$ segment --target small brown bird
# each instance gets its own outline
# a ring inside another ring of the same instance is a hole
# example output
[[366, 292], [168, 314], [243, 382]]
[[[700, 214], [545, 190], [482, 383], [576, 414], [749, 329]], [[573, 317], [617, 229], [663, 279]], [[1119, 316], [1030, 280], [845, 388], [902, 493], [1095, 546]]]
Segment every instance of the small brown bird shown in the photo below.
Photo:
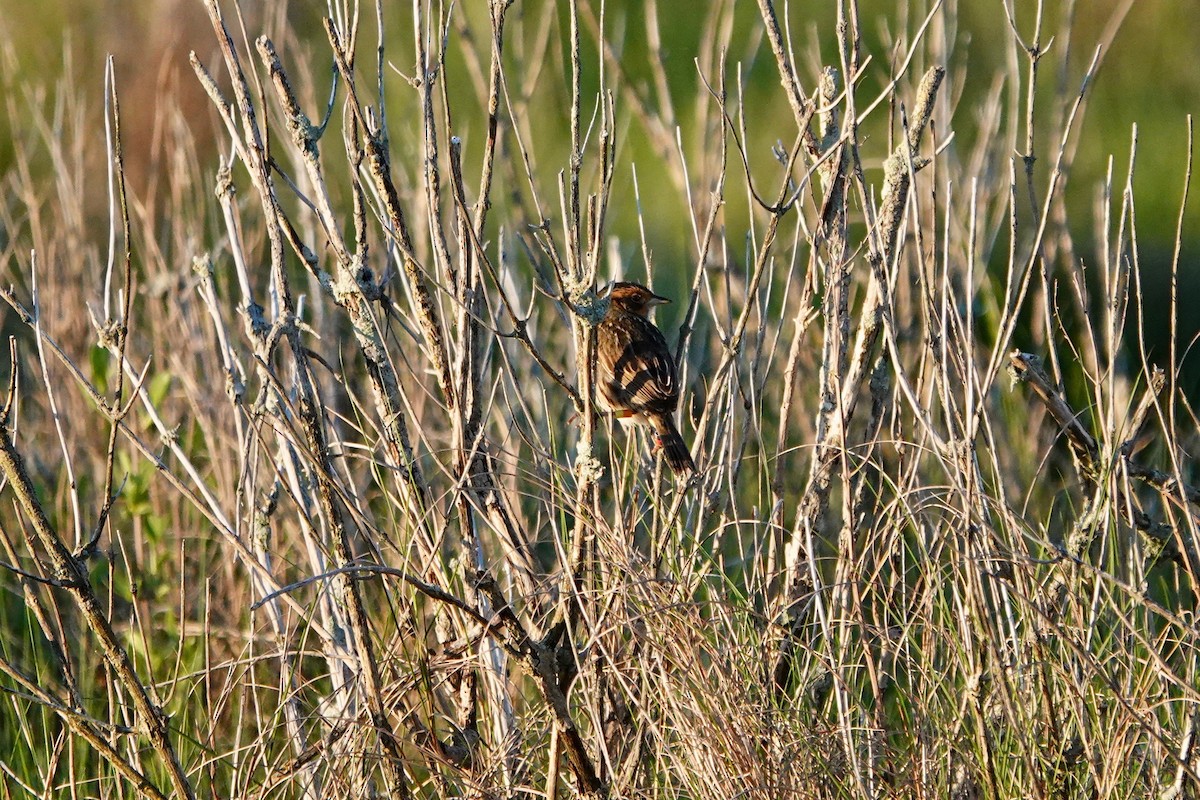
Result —
[[597, 329], [597, 382], [604, 406], [623, 422], [630, 421], [651, 427], [670, 467], [676, 474], [685, 475], [696, 470], [686, 444], [675, 425], [673, 417], [679, 403], [679, 390], [674, 363], [666, 341], [659, 329], [647, 318], [651, 307], [671, 301], [634, 282], [615, 282], [609, 292], [610, 307]]

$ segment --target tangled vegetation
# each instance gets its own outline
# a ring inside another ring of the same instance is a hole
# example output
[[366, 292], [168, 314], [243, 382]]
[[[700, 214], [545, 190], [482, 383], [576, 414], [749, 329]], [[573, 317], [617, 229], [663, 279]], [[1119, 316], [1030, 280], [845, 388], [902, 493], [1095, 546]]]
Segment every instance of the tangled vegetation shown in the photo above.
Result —
[[[806, 47], [799, 3], [700, 3], [688, 92], [666, 71], [658, 3], [614, 9], [594, 0], [386, 4], [330, 3], [322, 34], [300, 37], [279, 3], [252, 14], [233, 3], [203, 0], [215, 46], [190, 64], [210, 103], [198, 111], [160, 95], [146, 152], [128, 152], [130, 109], [110, 66], [101, 121], [88, 117], [86, 91], [7, 92], [15, 155], [0, 203], [0, 312], [9, 356], [0, 367], [0, 798], [485, 798], [1183, 798], [1200, 796], [1196, 417], [1180, 374], [1187, 345], [1176, 291], [1190, 170], [1190, 123], [1179, 130], [1178, 233], [1170, 262], [1146, 264], [1137, 237], [1136, 134], [1084, 212], [1065, 201], [1064, 187], [1088, 122], [1089, 89], [1108, 43], [1072, 40], [1072, 14], [1000, 17], [1014, 59], [981, 103], [964, 105], [965, 61], [952, 0], [902, 7], [866, 45], [856, 2], [841, 1], [827, 49]], [[638, 278], [676, 301], [658, 312], [685, 385], [679, 424], [699, 471], [676, 480], [643, 434], [625, 432], [595, 408], [595, 328], [610, 280]], [[1143, 291], [1151, 271], [1172, 288], [1161, 303]], [[679, 248], [651, 245], [668, 219]], [[767, 71], [769, 90], [748, 90], [747, 74]], [[135, 160], [152, 178], [135, 186], [126, 166]], [[105, 161], [85, 157], [104, 130]], [[1149, 327], [1168, 329], [1165, 346], [1147, 341]], [[108, 203], [88, 205], [103, 179]]]

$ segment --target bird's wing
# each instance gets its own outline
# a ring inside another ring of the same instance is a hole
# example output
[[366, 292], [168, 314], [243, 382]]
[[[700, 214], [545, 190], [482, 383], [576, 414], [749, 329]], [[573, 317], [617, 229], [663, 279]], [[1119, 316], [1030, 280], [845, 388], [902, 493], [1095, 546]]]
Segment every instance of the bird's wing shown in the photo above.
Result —
[[674, 365], [667, 343], [657, 328], [647, 320], [631, 314], [622, 321], [626, 324], [606, 326], [602, 334], [610, 340], [599, 347], [599, 375], [611, 377], [605, 390], [611, 402], [636, 412], [673, 413], [678, 403], [678, 388], [676, 384]]

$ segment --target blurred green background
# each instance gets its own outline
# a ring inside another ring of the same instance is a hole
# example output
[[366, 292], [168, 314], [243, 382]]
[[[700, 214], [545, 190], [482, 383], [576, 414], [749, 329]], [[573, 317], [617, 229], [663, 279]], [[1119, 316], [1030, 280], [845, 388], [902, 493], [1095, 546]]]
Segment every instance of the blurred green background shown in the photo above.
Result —
[[[1112, 39], [1088, 94], [1075, 158], [1066, 183], [1070, 224], [1078, 254], [1091, 268], [1101, 260], [1095, 250], [1098, 188], [1112, 164], [1114, 192], [1119, 198], [1128, 166], [1133, 125], [1137, 123], [1137, 231], [1149, 305], [1164, 301], [1187, 160], [1187, 115], [1200, 111], [1200, 0], [1045, 2], [1043, 30], [1057, 31], [1069, 15], [1071, 39], [1055, 38], [1039, 69], [1037, 186], [1044, 187], [1056, 150], [1053, 97], [1075, 95], [1097, 44]], [[171, 94], [194, 124], [201, 165], [216, 170], [213, 117], [186, 61], [192, 49], [207, 63], [215, 63], [214, 37], [200, 0], [0, 0], [6, 112], [0, 120], [0, 172], [12, 169], [12, 136], [23, 130], [22, 109], [27, 102], [53, 102], [66, 85], [85, 101], [85, 113], [99, 121], [104, 55], [114, 53], [126, 127], [126, 150], [135, 189], [171, 178], [152, 158], [155, 108]], [[952, 0], [941, 5], [929, 35], [944, 40], [950, 77], [937, 138], [953, 129], [953, 147], [968, 153], [977, 138], [995, 133], [980, 129], [979, 111], [992, 93], [1003, 93], [1001, 125], [1023, 126], [1028, 64], [1010, 32], [1010, 13], [1024, 41], [1032, 41], [1038, 4], [1030, 0]], [[791, 112], [781, 100], [776, 69], [763, 41], [756, 3], [740, 2], [728, 50], [730, 95], [740, 62], [752, 168], [769, 177], [770, 147], [780, 140], [790, 145]], [[637, 123], [619, 126], [618, 195], [633, 193], [631, 163], [636, 164], [650, 247], [658, 266], [680, 252], [693, 262], [691, 228], [679, 193], [656, 163], [660, 158]], [[688, 113], [703, 93], [694, 61], [704, 38], [708, 3], [665, 0], [658, 7], [664, 70], [678, 112], [679, 135], [690, 158], [706, 141]], [[889, 77], [901, 42], [909, 42], [933, 3], [864, 0], [858, 5], [869, 63], [860, 96], [872, 98]], [[780, 4], [779, 12], [786, 15], [806, 92], [822, 64], [837, 62], [834, 2]], [[608, 0], [604, 19], [629, 80], [651, 93], [644, 3], [633, 0]], [[249, 34], [283, 29], [285, 20], [311, 48], [309, 62], [327, 68], [320, 17], [327, 13], [325, 2], [244, 3]], [[528, 107], [541, 140], [540, 167], [551, 176], [566, 163], [568, 141], [567, 97], [533, 96]], [[1193, 262], [1200, 249], [1200, 203], [1192, 202], [1185, 217], [1180, 290], [1183, 310], [1200, 306], [1200, 278]], [[464, 66], [451, 61], [446, 71], [452, 101], [461, 90], [455, 118], [470, 157], [478, 158], [484, 114], [465, 113], [475, 95], [465, 86]], [[551, 14], [560, 36], [566, 36], [566, 3], [518, 0], [510, 14], [510, 34], [530, 35]], [[407, 73], [412, 62], [411, 10], [403, 4], [384, 4], [392, 63]], [[639, 262], [638, 221], [632, 203], [610, 210], [609, 229], [630, 261]], [[748, 222], [748, 210], [729, 204], [725, 219], [729, 240], [736, 247]], [[877, 169], [887, 130], [865, 129], [867, 169]], [[486, 18], [484, 2], [467, 2], [454, 8], [481, 35]], [[594, 40], [586, 27], [585, 99], [597, 86]], [[1147, 338], [1160, 353], [1166, 334], [1166, 318], [1148, 320]], [[394, 72], [389, 77], [400, 109], [415, 96]], [[1196, 315], [1182, 315], [1180, 338], [1184, 346], [1200, 328]], [[399, 159], [420, 146], [400, 135], [392, 140]], [[548, 69], [566, 69], [560, 48], [550, 47]], [[103, 171], [91, 183], [101, 210], [104, 199]], [[30, 98], [36, 84], [51, 88], [45, 101]], [[310, 76], [318, 93], [328, 86], [328, 74]], [[102, 128], [93, 124], [93, 148], [103, 147]], [[543, 81], [549, 92], [561, 92], [564, 81]], [[364, 9], [364, 26], [372, 24], [373, 10]], [[600, 2], [583, 3], [596, 17]], [[618, 94], [618, 116], [629, 110]], [[914, 75], [930, 65], [913, 65]]]

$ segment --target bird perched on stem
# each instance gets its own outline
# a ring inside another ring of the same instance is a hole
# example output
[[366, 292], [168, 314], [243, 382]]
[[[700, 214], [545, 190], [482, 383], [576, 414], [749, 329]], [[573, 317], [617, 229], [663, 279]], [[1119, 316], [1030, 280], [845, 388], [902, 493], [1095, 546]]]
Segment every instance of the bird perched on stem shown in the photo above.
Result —
[[652, 307], [670, 302], [667, 298], [655, 294], [642, 285], [631, 282], [615, 282], [608, 292], [609, 308], [597, 329], [597, 383], [604, 407], [624, 423], [633, 422], [651, 427], [673, 473], [685, 476], [696, 469], [687, 446], [676, 426], [673, 417], [679, 403], [679, 389], [674, 362], [662, 333], [647, 317]]

